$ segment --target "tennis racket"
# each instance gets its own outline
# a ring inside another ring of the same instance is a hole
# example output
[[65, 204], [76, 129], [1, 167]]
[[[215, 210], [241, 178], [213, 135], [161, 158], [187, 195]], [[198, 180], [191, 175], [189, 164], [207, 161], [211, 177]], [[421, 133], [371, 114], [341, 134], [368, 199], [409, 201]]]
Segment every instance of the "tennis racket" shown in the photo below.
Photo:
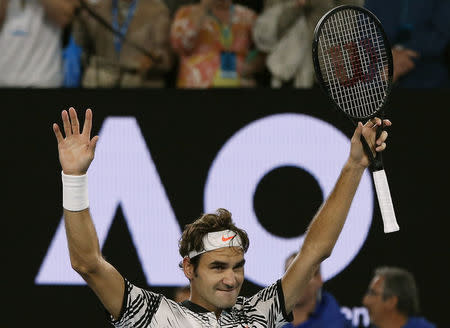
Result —
[[[321, 18], [314, 31], [313, 48], [313, 59], [316, 76], [319, 84], [337, 108], [341, 111], [356, 125], [358, 121], [370, 119], [376, 116], [383, 119], [384, 109], [392, 88], [393, 67], [391, 49], [386, 35], [380, 22], [373, 13], [361, 7], [344, 5], [332, 9]], [[388, 183], [380, 152], [374, 157], [365, 139], [361, 136], [361, 141], [365, 151], [371, 162], [370, 168], [372, 172], [375, 188], [383, 221], [385, 234], [399, 230], [391, 197]], [[382, 127], [377, 127], [377, 139], [382, 130]]]

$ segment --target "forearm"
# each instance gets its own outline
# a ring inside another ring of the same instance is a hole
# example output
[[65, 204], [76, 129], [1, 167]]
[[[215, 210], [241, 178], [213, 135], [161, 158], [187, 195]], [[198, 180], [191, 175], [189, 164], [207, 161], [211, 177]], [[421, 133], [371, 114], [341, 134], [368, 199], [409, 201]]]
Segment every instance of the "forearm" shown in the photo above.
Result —
[[64, 214], [65, 226], [71, 263], [73, 268], [78, 272], [83, 273], [88, 273], [94, 271], [101, 258], [101, 254], [98, 239], [92, 219], [88, 208], [81, 211], [71, 211], [64, 209]]
[[330, 256], [336, 242], [344, 224], [351, 204], [364, 170], [363, 166], [353, 165], [349, 160], [343, 168], [334, 188], [326, 201], [319, 210], [309, 226], [303, 245], [299, 253], [281, 280], [285, 297], [285, 305], [288, 312], [292, 310], [298, 301], [299, 296], [303, 293], [305, 288], [322, 261]]
[[342, 170], [337, 182], [334, 188], [326, 201], [319, 210], [310, 225], [302, 247], [307, 251], [313, 251], [316, 261], [321, 261], [330, 256], [346, 220], [351, 204], [364, 171], [363, 167], [353, 164], [349, 161], [345, 165]]

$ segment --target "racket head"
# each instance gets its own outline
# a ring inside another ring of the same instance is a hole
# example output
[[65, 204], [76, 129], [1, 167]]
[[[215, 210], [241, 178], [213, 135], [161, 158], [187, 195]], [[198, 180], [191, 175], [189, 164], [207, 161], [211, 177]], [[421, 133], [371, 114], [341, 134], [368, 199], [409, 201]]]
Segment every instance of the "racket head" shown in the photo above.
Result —
[[382, 111], [386, 104], [392, 89], [393, 64], [390, 44], [381, 23], [375, 15], [365, 8], [349, 5], [343, 5], [334, 8], [327, 12], [317, 23], [314, 33], [312, 52], [315, 73], [319, 84], [334, 104], [339, 109], [352, 119], [361, 120], [372, 118]]

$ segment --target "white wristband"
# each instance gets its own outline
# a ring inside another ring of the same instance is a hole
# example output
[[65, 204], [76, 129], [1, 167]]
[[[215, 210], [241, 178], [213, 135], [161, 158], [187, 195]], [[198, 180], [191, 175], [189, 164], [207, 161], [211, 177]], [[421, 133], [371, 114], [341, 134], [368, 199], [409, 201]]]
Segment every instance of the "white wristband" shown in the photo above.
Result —
[[63, 206], [66, 210], [73, 211], [80, 211], [85, 209], [89, 207], [88, 190], [88, 181], [87, 174], [81, 175], [82, 176], [67, 175], [62, 172], [63, 194]]

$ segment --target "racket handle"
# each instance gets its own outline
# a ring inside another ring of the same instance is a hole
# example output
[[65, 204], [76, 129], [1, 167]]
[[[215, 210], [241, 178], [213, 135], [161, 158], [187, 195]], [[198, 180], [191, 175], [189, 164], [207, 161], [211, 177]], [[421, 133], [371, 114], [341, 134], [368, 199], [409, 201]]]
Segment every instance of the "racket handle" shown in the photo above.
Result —
[[384, 232], [387, 233], [398, 231], [399, 227], [396, 219], [392, 201], [385, 171], [383, 170], [373, 171], [373, 177], [378, 200], [383, 221], [384, 228]]

